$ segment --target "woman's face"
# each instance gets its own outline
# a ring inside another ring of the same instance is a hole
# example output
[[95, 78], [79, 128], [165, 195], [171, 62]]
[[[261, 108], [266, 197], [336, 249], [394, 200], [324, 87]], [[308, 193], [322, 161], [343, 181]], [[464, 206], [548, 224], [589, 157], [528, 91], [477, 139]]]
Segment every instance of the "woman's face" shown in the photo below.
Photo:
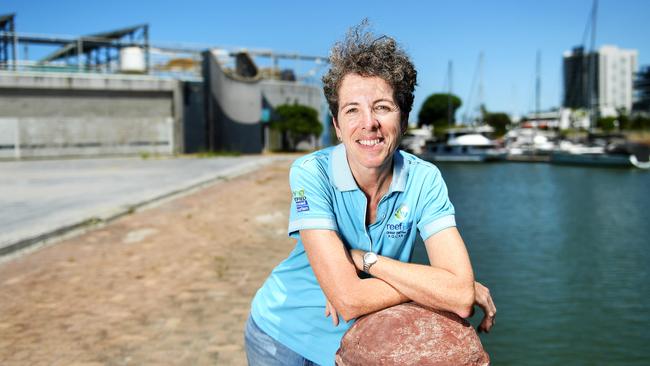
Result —
[[337, 116], [334, 120], [334, 124], [338, 137], [344, 142], [349, 163], [353, 169], [364, 168], [380, 168], [391, 162], [392, 155], [399, 146], [402, 128], [400, 120], [400, 111], [394, 99], [392, 87], [384, 80], [378, 77], [364, 77], [357, 74], [348, 74], [343, 79], [338, 91], [339, 106]]

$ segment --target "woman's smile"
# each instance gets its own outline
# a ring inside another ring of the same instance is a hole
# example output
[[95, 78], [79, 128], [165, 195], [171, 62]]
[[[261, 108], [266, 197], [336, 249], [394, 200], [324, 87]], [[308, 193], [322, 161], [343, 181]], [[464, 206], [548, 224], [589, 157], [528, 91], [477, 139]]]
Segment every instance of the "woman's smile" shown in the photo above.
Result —
[[366, 147], [374, 147], [377, 145], [385, 143], [383, 138], [376, 138], [374, 139], [362, 139], [355, 141], [358, 143]]

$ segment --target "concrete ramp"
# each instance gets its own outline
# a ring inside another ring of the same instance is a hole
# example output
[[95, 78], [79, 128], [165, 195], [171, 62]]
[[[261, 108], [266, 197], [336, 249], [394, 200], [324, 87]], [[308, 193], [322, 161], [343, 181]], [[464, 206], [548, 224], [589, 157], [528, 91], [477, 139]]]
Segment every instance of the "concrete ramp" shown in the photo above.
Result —
[[[214, 150], [235, 151], [246, 153], [260, 153], [263, 148], [263, 130], [261, 122], [262, 110], [262, 96], [259, 76], [252, 60], [245, 54], [238, 54], [238, 67], [234, 70], [225, 70], [219, 62], [215, 51], [211, 50], [203, 52], [203, 68], [206, 97], [206, 118], [208, 129], [209, 147]], [[238, 74], [238, 70], [246, 70], [245, 75]]]

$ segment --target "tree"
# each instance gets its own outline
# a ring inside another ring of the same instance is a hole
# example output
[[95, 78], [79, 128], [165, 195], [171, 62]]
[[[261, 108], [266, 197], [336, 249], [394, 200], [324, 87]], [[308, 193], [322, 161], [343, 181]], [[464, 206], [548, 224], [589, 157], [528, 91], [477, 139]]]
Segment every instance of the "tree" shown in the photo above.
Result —
[[[507, 128], [511, 123], [510, 117], [507, 113], [501, 112], [489, 112], [483, 103], [480, 107], [482, 121], [486, 124], [490, 126], [494, 129], [494, 136], [499, 137], [505, 135]], [[526, 121], [523, 118], [522, 121]]]
[[619, 123], [617, 117], [610, 116], [608, 117], [603, 117], [598, 119], [597, 122], [597, 126], [600, 127], [603, 131], [608, 132], [615, 130], [618, 126]]
[[317, 137], [322, 133], [323, 127], [318, 118], [318, 112], [313, 108], [307, 106], [295, 104], [291, 105], [285, 104], [275, 108], [274, 113], [274, 117], [271, 122], [270, 128], [280, 132], [282, 136], [282, 145], [283, 150], [294, 150], [299, 141], [313, 135]]
[[497, 136], [503, 136], [506, 132], [507, 127], [511, 122], [509, 115], [505, 113], [501, 112], [490, 113], [489, 111], [484, 114], [484, 119], [485, 123], [494, 128], [495, 134]]
[[639, 115], [631, 119], [630, 126], [631, 129], [642, 130], [649, 130], [650, 128], [650, 118], [643, 116]]
[[632, 121], [631, 121], [627, 112], [624, 108], [617, 108], [617, 114], [618, 126], [620, 130], [626, 130], [631, 128], [631, 125]]
[[448, 114], [449, 112], [449, 104], [451, 101], [451, 123], [455, 123], [455, 111], [463, 104], [459, 97], [452, 94], [442, 93], [437, 93], [429, 96], [423, 104], [418, 115], [418, 126], [421, 127], [424, 125], [432, 125], [436, 128], [445, 128], [449, 126]]

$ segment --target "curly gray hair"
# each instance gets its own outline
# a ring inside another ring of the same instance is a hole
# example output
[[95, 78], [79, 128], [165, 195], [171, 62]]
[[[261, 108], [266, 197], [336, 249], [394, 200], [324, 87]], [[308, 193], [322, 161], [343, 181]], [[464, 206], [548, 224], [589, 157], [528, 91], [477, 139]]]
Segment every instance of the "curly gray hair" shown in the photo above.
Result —
[[383, 79], [393, 88], [394, 98], [400, 110], [402, 123], [406, 123], [413, 104], [417, 73], [413, 64], [406, 53], [397, 43], [394, 39], [385, 35], [378, 37], [367, 30], [368, 23], [365, 19], [361, 24], [351, 28], [342, 42], [337, 42], [333, 47], [329, 58], [330, 64], [330, 70], [322, 77], [324, 93], [329, 105], [330, 111], [334, 117], [337, 117], [338, 109], [338, 90], [344, 77], [349, 74], [358, 74], [365, 77], [377, 76]]

